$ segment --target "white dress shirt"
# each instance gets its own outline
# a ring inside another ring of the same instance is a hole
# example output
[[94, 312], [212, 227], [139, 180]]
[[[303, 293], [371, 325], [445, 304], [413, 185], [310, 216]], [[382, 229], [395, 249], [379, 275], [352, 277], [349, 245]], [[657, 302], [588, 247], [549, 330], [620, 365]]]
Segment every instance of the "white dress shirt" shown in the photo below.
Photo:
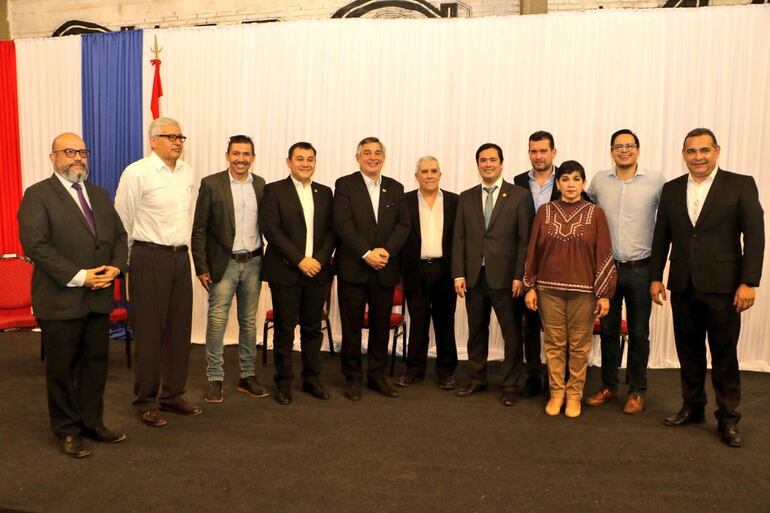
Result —
[[306, 257], [313, 257], [314, 220], [314, 212], [313, 185], [311, 180], [307, 185], [291, 177], [298, 195], [302, 207], [306, 230], [305, 248], [304, 253]]
[[693, 180], [692, 175], [688, 175], [687, 190], [687, 209], [693, 227], [697, 221], [718, 170], [716, 167], [706, 179], [699, 183]]
[[383, 176], [379, 175], [376, 181], [370, 178], [361, 171], [361, 176], [363, 177], [371, 202], [374, 214], [375, 220], [378, 223], [378, 212], [380, 193], [380, 189], [382, 181], [382, 177]]
[[417, 192], [420, 224], [421, 242], [421, 249], [420, 258], [425, 259], [442, 258], [443, 254], [442, 242], [443, 236], [444, 213], [443, 204], [443, 194], [439, 188], [432, 207], [430, 207], [420, 191]]
[[[57, 172], [54, 174], [56, 176], [73, 199], [78, 208], [83, 214], [85, 216], [78, 197], [77, 192], [72, 186], [74, 182], [72, 182]], [[86, 269], [82, 269], [67, 283], [67, 287], [82, 287], [85, 283], [85, 279], [87, 275]], [[91, 207], [90, 199], [84, 182], [81, 182], [81, 189], [88, 205]]]
[[495, 205], [499, 195], [503, 181], [502, 174], [496, 182], [489, 186], [488, 186], [482, 182], [481, 187], [482, 187], [481, 191], [482, 197], [482, 212], [487, 198], [488, 193], [483, 189], [486, 187], [497, 187], [492, 193], [493, 197], [493, 205]]
[[245, 181], [241, 182], [233, 178], [232, 174], [228, 171], [233, 202], [235, 222], [235, 233], [233, 242], [232, 253], [242, 253], [254, 251], [262, 245], [258, 229], [258, 208], [256, 194], [253, 185], [253, 176], [249, 172]]

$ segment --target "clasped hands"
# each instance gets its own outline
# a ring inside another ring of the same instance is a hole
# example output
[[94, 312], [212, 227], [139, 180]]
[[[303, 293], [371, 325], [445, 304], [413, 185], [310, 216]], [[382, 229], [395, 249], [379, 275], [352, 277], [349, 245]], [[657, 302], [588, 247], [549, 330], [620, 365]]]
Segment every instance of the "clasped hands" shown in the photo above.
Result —
[[120, 274], [120, 269], [116, 267], [108, 265], [103, 265], [90, 269], [86, 269], [86, 275], [83, 286], [90, 289], [95, 290], [106, 288], [110, 286], [115, 278]]
[[376, 270], [380, 270], [385, 267], [388, 263], [389, 257], [389, 253], [386, 249], [382, 248], [374, 248], [363, 258], [369, 266]]

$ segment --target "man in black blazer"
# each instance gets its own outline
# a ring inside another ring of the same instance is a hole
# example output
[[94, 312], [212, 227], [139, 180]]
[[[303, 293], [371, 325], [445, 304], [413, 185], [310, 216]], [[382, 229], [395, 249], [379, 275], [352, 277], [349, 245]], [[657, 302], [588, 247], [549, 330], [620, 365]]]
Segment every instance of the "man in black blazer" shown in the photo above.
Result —
[[239, 333], [239, 358], [240, 370], [237, 390], [253, 397], [265, 397], [269, 394], [256, 377], [256, 313], [261, 287], [260, 275], [262, 266], [262, 243], [258, 217], [258, 211], [265, 185], [265, 180], [250, 171], [254, 158], [254, 146], [250, 137], [237, 135], [230, 138], [226, 155], [229, 166], [227, 170], [202, 178], [195, 211], [191, 240], [192, 254], [196, 275], [203, 286], [209, 293], [209, 306], [207, 320], [206, 343], [208, 387], [203, 400], [212, 403], [221, 403], [224, 399], [222, 387], [224, 375], [223, 360], [223, 340], [233, 296], [237, 298]]
[[126, 232], [106, 190], [85, 181], [88, 175], [88, 151], [83, 140], [77, 134], [65, 133], [54, 139], [50, 156], [55, 172], [53, 176], [30, 187], [26, 191], [18, 212], [20, 238], [25, 252], [35, 264], [32, 281], [33, 309], [39, 323], [46, 356], [46, 380], [50, 422], [55, 435], [60, 438], [63, 452], [79, 459], [91, 453], [83, 444], [82, 434], [98, 442], [117, 443], [127, 439], [125, 434], [111, 431], [103, 425], [103, 396], [108, 368], [109, 315], [113, 308], [113, 279], [127, 269], [127, 247]]
[[303, 390], [320, 399], [328, 399], [329, 395], [319, 380], [321, 368], [320, 353], [323, 337], [321, 327], [324, 304], [332, 279], [331, 258], [335, 242], [331, 221], [332, 192], [329, 187], [312, 181], [316, 163], [316, 150], [309, 142], [297, 142], [289, 148], [287, 162], [291, 176], [267, 185], [260, 209], [261, 226], [268, 244], [262, 270], [262, 279], [269, 283], [272, 295], [275, 326], [273, 342], [275, 367], [276, 401], [285, 405], [292, 403], [291, 384], [293, 379], [292, 356], [295, 328], [299, 321], [303, 369], [302, 376]]
[[650, 292], [654, 302], [660, 304], [667, 298], [662, 280], [666, 259], [671, 248], [668, 287], [670, 291], [676, 348], [680, 362], [683, 405], [680, 411], [663, 421], [669, 427], [704, 422], [706, 365], [705, 339], [707, 334], [712, 360], [712, 378], [717, 404], [718, 433], [725, 444], [735, 447], [742, 446], [742, 437], [736, 426], [741, 416], [736, 410], [740, 401], [740, 376], [736, 349], [740, 331], [740, 313], [753, 305], [762, 272], [764, 245], [763, 211], [753, 177], [734, 173], [718, 168], [719, 146], [711, 129], [699, 128], [689, 132], [685, 138], [682, 153], [689, 173], [666, 183], [663, 187], [652, 243]]
[[435, 362], [439, 388], [451, 390], [455, 385], [454, 371], [457, 365], [457, 354], [454, 327], [456, 301], [451, 273], [451, 250], [458, 195], [439, 188], [441, 173], [438, 161], [434, 157], [426, 156], [418, 160], [415, 176], [420, 188], [403, 195], [410, 215], [411, 231], [402, 251], [401, 262], [404, 290], [411, 321], [405, 374], [395, 381], [400, 386], [405, 387], [424, 379], [430, 338], [429, 334], [431, 319], [433, 320], [437, 358]]
[[344, 394], [351, 400], [360, 400], [362, 371], [361, 332], [367, 303], [369, 321], [367, 387], [389, 397], [397, 397], [398, 393], [385, 380], [389, 326], [394, 288], [399, 280], [399, 253], [409, 234], [409, 214], [402, 200], [404, 186], [395, 180], [380, 174], [385, 161], [385, 148], [377, 137], [367, 137], [358, 144], [356, 157], [360, 170], [336, 180], [333, 204], [333, 226], [339, 240], [335, 261], [339, 281], [338, 288], [342, 332], [341, 367], [346, 380]]
[[515, 403], [515, 391], [522, 368], [522, 312], [519, 304], [513, 300], [522, 293], [522, 281], [527, 248], [534, 212], [531, 196], [526, 191], [503, 180], [503, 151], [497, 144], [485, 143], [476, 151], [476, 160], [482, 183], [460, 194], [453, 242], [452, 273], [457, 296], [465, 297], [468, 320], [468, 355], [470, 367], [469, 382], [458, 391], [457, 395], [463, 397], [486, 390], [489, 325], [491, 309], [495, 310], [504, 340], [503, 380], [500, 385], [502, 405], [511, 406]]
[[[531, 193], [535, 212], [545, 203], [558, 199], [560, 195], [559, 191], [555, 184], [555, 172], [559, 168], [553, 164], [557, 152], [555, 145], [553, 135], [546, 131], [537, 131], [530, 135], [528, 145], [528, 155], [532, 166], [530, 170], [519, 174], [514, 177], [514, 184], [520, 186]], [[524, 314], [524, 327], [523, 334], [524, 352], [527, 363], [527, 381], [520, 394], [525, 397], [532, 397], [548, 389], [548, 384], [543, 382], [544, 378], [543, 366], [541, 358], [541, 332], [542, 324], [538, 312], [524, 307], [523, 302], [523, 295], [515, 299]]]

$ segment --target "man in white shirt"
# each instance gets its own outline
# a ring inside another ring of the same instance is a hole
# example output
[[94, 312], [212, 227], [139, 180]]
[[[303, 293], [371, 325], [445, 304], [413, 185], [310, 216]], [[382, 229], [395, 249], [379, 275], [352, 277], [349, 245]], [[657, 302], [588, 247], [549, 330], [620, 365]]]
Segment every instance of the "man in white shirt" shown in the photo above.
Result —
[[180, 159], [185, 139], [177, 120], [164, 117], [153, 120], [149, 128], [150, 155], [129, 165], [122, 174], [116, 194], [115, 207], [127, 231], [130, 250], [129, 296], [132, 304], [135, 341], [135, 365], [134, 406], [141, 421], [149, 426], [158, 427], [168, 424], [157, 409], [185, 415], [199, 415], [203, 410], [183, 400], [189, 365], [192, 308], [192, 290], [188, 246], [192, 222], [192, 202], [193, 172], [189, 165]]

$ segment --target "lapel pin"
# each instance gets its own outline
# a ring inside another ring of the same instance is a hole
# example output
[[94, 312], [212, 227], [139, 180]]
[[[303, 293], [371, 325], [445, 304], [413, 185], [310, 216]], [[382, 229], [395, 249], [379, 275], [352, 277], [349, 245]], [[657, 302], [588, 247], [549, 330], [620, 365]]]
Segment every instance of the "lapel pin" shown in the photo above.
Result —
[[387, 192], [387, 189], [383, 188], [380, 190], [383, 192]]
[[504, 198], [507, 197], [507, 193], [503, 193], [502, 195]]

